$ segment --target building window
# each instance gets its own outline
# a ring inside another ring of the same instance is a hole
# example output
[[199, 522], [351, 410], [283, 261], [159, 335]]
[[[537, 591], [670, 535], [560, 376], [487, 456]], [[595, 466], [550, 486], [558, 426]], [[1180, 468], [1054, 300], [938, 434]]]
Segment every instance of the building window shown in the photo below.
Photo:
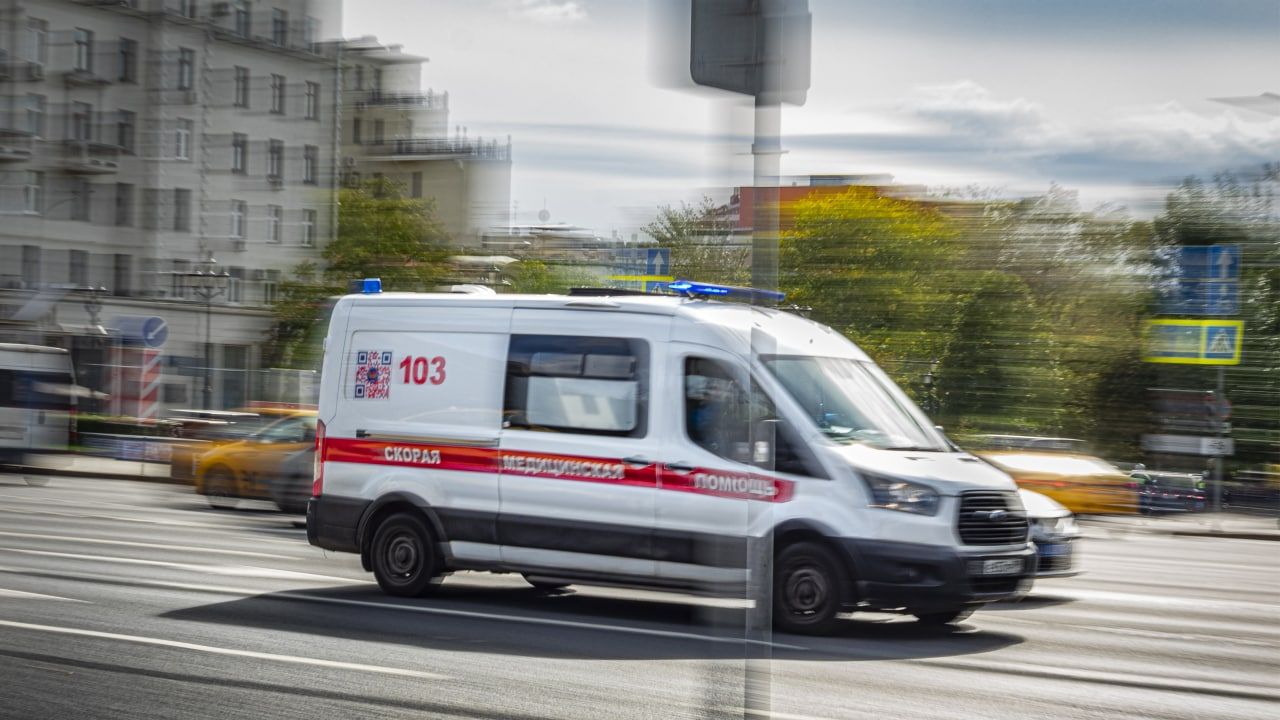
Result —
[[358, 65], [354, 67], [354, 84], [356, 90], [364, 90], [364, 79], [363, 66]]
[[353, 118], [352, 123], [352, 140], [353, 144], [362, 144], [362, 122], [361, 118]]
[[270, 205], [269, 210], [268, 241], [274, 243], [280, 243], [282, 239], [283, 217], [283, 207], [276, 205]]
[[233, 200], [231, 203], [231, 237], [238, 239], [244, 239], [246, 235], [247, 207], [247, 203], [239, 200]]
[[74, 59], [73, 70], [80, 72], [91, 73], [93, 69], [93, 32], [76, 27], [73, 34], [74, 42]]
[[121, 227], [131, 227], [133, 223], [134, 185], [124, 183], [117, 183], [115, 199], [115, 225]]
[[83, 250], [71, 250], [69, 253], [69, 280], [72, 285], [83, 287], [88, 285], [88, 252]]
[[184, 17], [191, 19], [195, 19], [197, 16], [197, 0], [179, 0], [178, 6], [179, 14]]
[[[237, 304], [242, 302], [243, 286], [245, 275], [245, 267], [233, 266], [227, 269], [230, 276], [228, 281], [227, 292], [226, 296], [229, 303]], [[224, 348], [224, 353], [231, 351], [231, 347]], [[240, 373], [235, 373], [232, 375], [240, 375]]]
[[27, 18], [27, 33], [24, 59], [32, 66], [42, 68], [47, 63], [48, 33], [48, 26], [47, 21], [34, 18]]
[[173, 230], [180, 232], [189, 232], [191, 229], [191, 210], [192, 194], [190, 189], [174, 189], [174, 195]]
[[319, 102], [320, 84], [313, 82], [306, 82], [305, 107], [305, 118], [313, 120], [318, 119], [319, 111]]
[[372, 69], [372, 81], [371, 92], [375, 95], [380, 95], [382, 88], [382, 69], [377, 67]]
[[71, 127], [72, 135], [71, 140], [88, 141], [92, 139], [92, 126], [91, 122], [92, 114], [92, 106], [87, 103], [77, 101], [72, 103], [72, 120]]
[[237, 0], [233, 3], [234, 21], [234, 30], [235, 34], [241, 37], [249, 37], [251, 30], [251, 20], [250, 3], [245, 0]]
[[137, 82], [137, 69], [138, 47], [137, 42], [131, 39], [121, 38], [119, 48], [119, 81], [124, 82]]
[[136, 113], [125, 110], [118, 111], [117, 128], [117, 144], [124, 152], [133, 153], [136, 148]]
[[248, 144], [247, 135], [240, 133], [234, 133], [232, 137], [232, 173], [243, 174], [246, 172], [248, 157]]
[[311, 247], [315, 246], [317, 211], [313, 209], [303, 210], [302, 232], [301, 242], [303, 246]]
[[271, 77], [271, 112], [281, 114], [285, 113], [285, 108], [286, 92], [285, 88], [286, 82], [285, 77], [274, 73]]
[[269, 140], [268, 165], [268, 177], [272, 179], [283, 179], [284, 143], [279, 140]]
[[113, 265], [113, 294], [116, 296], [129, 296], [131, 289], [131, 284], [132, 256], [127, 254], [114, 254]]
[[26, 130], [35, 137], [43, 137], [45, 133], [45, 123], [46, 101], [45, 96], [37, 94], [27, 94], [25, 100], [26, 122]]
[[277, 46], [285, 46], [287, 43], [288, 29], [288, 16], [287, 12], [279, 8], [273, 8], [272, 13], [272, 43]]
[[186, 160], [190, 159], [192, 134], [193, 130], [193, 121], [186, 119], [178, 119], [175, 134], [175, 158], [181, 160]]
[[303, 157], [303, 183], [314, 185], [317, 184], [317, 172], [319, 149], [317, 146], [305, 146]]
[[24, 212], [31, 214], [41, 214], [43, 207], [43, 173], [38, 171], [27, 171], [25, 175], [24, 192]]
[[244, 108], [248, 108], [250, 104], [250, 81], [249, 68], [238, 66], [234, 70], [234, 98], [233, 102], [236, 107]]
[[423, 174], [420, 170], [412, 173], [411, 178], [411, 193], [414, 198], [423, 198]]
[[86, 221], [90, 220], [90, 205], [91, 187], [88, 180], [81, 178], [72, 179], [72, 194], [70, 204], [70, 220]]
[[32, 245], [22, 245], [22, 265], [23, 279], [31, 286], [38, 286], [41, 279], [41, 247]]
[[304, 45], [309, 52], [315, 52], [317, 48], [319, 29], [319, 23], [317, 19], [313, 17], [306, 17], [304, 23]]
[[142, 197], [141, 210], [142, 215], [141, 222], [143, 228], [150, 230], [160, 229], [161, 225], [162, 205], [162, 190], [154, 188], [144, 188]]
[[193, 88], [195, 54], [193, 50], [185, 48], [179, 48], [178, 73], [178, 90], [189, 90]]
[[374, 137], [373, 140], [374, 144], [382, 144], [384, 141], [384, 132], [385, 126], [384, 121], [380, 119], [376, 119], [374, 122], [373, 133]]

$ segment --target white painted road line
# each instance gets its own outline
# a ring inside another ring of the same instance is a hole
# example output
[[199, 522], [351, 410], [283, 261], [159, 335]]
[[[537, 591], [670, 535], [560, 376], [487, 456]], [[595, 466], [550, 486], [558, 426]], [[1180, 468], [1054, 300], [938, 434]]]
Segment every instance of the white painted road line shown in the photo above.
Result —
[[1164, 606], [1205, 609], [1265, 611], [1271, 613], [1280, 613], [1277, 605], [1269, 603], [1218, 599], [1170, 596], [1156, 593], [1133, 593], [1075, 588], [1059, 591], [1055, 588], [1054, 595], [1086, 601], [1091, 600], [1143, 606], [1149, 608]]
[[351, 584], [372, 584], [370, 581], [285, 570], [252, 566], [205, 565], [94, 555], [5, 547], [0, 547], [0, 552], [8, 552], [22, 554], [111, 563], [173, 568], [186, 571], [226, 576], [279, 579], [336, 582]]
[[0, 531], [0, 536], [85, 543], [184, 551], [189, 552], [287, 560], [308, 559], [301, 556], [295, 556], [194, 546], [115, 540], [95, 538]]
[[87, 603], [87, 601], [51, 595], [42, 594], [4, 588], [0, 588], [0, 597], [10, 597], [28, 599], [52, 600], [81, 603]]
[[4, 620], [0, 620], [0, 626], [33, 631], [96, 638], [194, 651], [212, 654], [251, 658], [286, 663], [345, 670], [349, 670], [404, 677], [437, 680], [450, 679], [446, 676], [434, 673], [397, 668], [303, 657], [217, 647], [150, 637], [128, 635], [65, 627], [33, 624]]

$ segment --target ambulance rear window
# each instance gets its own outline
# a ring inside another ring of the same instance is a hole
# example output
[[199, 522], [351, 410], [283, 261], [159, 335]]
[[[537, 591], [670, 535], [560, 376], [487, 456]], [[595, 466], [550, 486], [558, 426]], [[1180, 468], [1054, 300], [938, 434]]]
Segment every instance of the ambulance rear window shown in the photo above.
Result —
[[549, 335], [514, 335], [510, 344], [504, 406], [504, 423], [507, 427], [531, 430], [643, 437], [647, 430], [648, 344], [639, 339]]

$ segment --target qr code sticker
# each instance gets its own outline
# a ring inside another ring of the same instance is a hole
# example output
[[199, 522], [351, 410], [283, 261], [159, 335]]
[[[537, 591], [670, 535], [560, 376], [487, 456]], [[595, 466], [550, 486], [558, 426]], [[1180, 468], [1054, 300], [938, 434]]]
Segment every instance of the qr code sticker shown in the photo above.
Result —
[[356, 361], [354, 391], [354, 399], [389, 399], [392, 358], [392, 351], [357, 351], [356, 356]]

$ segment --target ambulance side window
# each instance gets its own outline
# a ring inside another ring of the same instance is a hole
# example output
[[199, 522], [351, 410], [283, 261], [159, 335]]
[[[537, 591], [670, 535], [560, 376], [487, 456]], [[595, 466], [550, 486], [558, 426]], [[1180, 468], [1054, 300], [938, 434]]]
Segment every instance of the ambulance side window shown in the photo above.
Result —
[[[741, 463], [752, 463], [752, 428], [764, 422], [777, 419], [776, 408], [767, 394], [753, 380], [747, 392], [729, 367], [718, 361], [706, 358], [688, 357], [685, 361], [685, 412], [686, 432], [691, 440], [708, 451], [721, 457]], [[772, 468], [780, 472], [813, 477], [825, 477], [817, 463], [793, 441], [792, 430], [783, 422], [777, 420]]]
[[644, 437], [647, 431], [648, 344], [639, 339], [551, 335], [513, 335], [509, 346], [504, 405], [504, 427], [528, 430], [593, 434], [627, 437]]

